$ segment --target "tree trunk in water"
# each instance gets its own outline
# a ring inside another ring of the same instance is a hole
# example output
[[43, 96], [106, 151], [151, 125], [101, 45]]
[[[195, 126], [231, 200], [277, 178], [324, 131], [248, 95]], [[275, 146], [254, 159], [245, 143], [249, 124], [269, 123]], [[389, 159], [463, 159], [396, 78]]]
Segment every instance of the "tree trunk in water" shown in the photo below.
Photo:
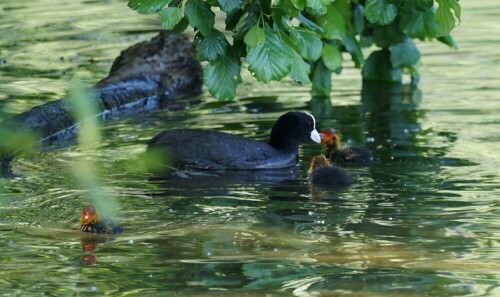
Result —
[[[186, 37], [178, 35], [170, 31], [162, 31], [159, 35], [150, 40], [132, 46], [122, 52], [112, 65], [109, 75], [94, 86], [88, 99], [90, 104], [97, 107], [97, 113], [91, 116], [105, 118], [125, 113], [136, 113], [144, 110], [158, 108], [161, 104], [175, 101], [176, 99], [185, 98], [200, 94], [203, 81], [203, 73], [201, 65], [196, 59], [192, 45]], [[62, 139], [69, 139], [75, 136], [79, 123], [76, 119], [75, 112], [76, 106], [65, 99], [61, 99], [41, 105], [11, 118], [0, 124], [0, 134], [4, 138], [0, 143], [0, 165], [4, 167], [24, 148], [35, 145], [39, 145]]]

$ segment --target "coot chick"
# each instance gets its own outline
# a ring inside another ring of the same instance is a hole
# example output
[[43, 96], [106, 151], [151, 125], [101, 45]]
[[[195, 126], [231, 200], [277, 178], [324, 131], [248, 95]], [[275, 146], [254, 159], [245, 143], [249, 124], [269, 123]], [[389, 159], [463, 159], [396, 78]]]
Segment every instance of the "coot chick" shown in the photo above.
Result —
[[321, 137], [323, 146], [326, 150], [326, 155], [329, 160], [334, 163], [341, 165], [363, 166], [367, 166], [373, 161], [373, 157], [370, 151], [364, 148], [360, 147], [341, 147], [340, 137], [333, 128], [328, 128], [321, 132]]
[[80, 230], [85, 232], [96, 233], [101, 233], [114, 234], [123, 232], [123, 227], [117, 224], [114, 220], [110, 218], [106, 218], [102, 219], [98, 214], [94, 206], [90, 205], [85, 206], [81, 214], [81, 225]]
[[322, 141], [315, 127], [315, 118], [310, 114], [302, 112], [287, 112], [278, 119], [272, 129], [268, 143], [252, 140], [239, 136], [221, 132], [204, 130], [182, 129], [167, 130], [159, 134], [149, 141], [146, 154], [151, 153], [157, 156], [166, 156], [169, 164], [161, 164], [167, 166], [169, 165], [202, 170], [251, 170], [280, 169], [295, 166], [298, 160], [297, 153], [300, 143], [309, 138], [318, 144]]
[[346, 171], [336, 165], [332, 165], [324, 155], [317, 155], [312, 158], [308, 172], [308, 179], [312, 184], [316, 185], [335, 186], [348, 187], [352, 184], [352, 180], [346, 172]]

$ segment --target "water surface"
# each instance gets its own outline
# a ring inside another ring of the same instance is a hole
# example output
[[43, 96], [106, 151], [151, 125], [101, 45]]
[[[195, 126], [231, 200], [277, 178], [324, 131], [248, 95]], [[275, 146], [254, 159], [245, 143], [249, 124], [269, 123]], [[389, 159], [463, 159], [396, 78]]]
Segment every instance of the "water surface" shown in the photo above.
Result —
[[[340, 76], [333, 77], [332, 103], [310, 99], [309, 88], [288, 81], [262, 86], [244, 72], [245, 82], [239, 89], [236, 101], [218, 104], [206, 93], [184, 110], [161, 110], [109, 120], [102, 128], [102, 138], [96, 150], [86, 152], [74, 144], [17, 159], [14, 163], [15, 178], [4, 180], [5, 189], [0, 197], [0, 295], [49, 295], [216, 296], [350, 296], [499, 296], [500, 158], [499, 50], [500, 26], [497, 21], [500, 8], [485, 0], [463, 1], [463, 24], [453, 33], [460, 47], [458, 52], [438, 43], [418, 43], [423, 55], [421, 71], [423, 78], [418, 90], [397, 86], [363, 86], [358, 71], [349, 65]], [[0, 5], [0, 119], [4, 119], [38, 105], [64, 96], [75, 79], [91, 84], [106, 76], [113, 59], [126, 47], [151, 37], [160, 28], [156, 17], [138, 16], [121, 1], [3, 1]], [[308, 160], [320, 150], [317, 144], [305, 143], [300, 150], [301, 165], [295, 177], [233, 175], [153, 178], [138, 161], [147, 140], [163, 130], [183, 127], [213, 129], [265, 141], [275, 120], [287, 110], [313, 111], [320, 128], [335, 127], [346, 142], [370, 148], [376, 159], [371, 167], [348, 169], [355, 182], [351, 188], [343, 190], [309, 186], [305, 178]], [[93, 160], [95, 178], [115, 217], [128, 229], [118, 236], [90, 236], [78, 231], [79, 211], [96, 193], [85, 190], [74, 173], [83, 160]]]

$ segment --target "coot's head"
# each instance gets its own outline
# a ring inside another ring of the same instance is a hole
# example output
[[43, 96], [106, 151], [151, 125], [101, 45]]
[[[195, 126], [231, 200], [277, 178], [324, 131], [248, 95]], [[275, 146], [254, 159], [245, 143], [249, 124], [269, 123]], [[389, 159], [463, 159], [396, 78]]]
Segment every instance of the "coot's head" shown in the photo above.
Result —
[[96, 224], [98, 219], [97, 212], [94, 206], [90, 205], [84, 207], [81, 214], [81, 228], [79, 228], [83, 231], [86, 231], [90, 229]]
[[327, 128], [320, 133], [321, 140], [324, 147], [331, 150], [335, 150], [339, 148], [340, 146], [340, 137], [333, 128]]
[[279, 118], [273, 127], [270, 136], [269, 145], [277, 149], [285, 151], [296, 151], [300, 143], [310, 138], [317, 143], [321, 143], [321, 138], [315, 126], [315, 118], [311, 114], [302, 112], [287, 112]]
[[316, 155], [311, 159], [310, 166], [308, 170], [309, 173], [313, 172], [315, 169], [326, 166], [330, 166], [330, 163], [327, 158], [323, 155]]

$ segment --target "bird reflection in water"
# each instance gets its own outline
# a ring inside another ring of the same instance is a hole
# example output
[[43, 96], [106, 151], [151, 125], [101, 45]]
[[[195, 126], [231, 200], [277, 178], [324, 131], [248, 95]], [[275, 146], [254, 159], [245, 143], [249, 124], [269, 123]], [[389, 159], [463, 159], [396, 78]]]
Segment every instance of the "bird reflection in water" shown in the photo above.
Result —
[[97, 262], [97, 257], [92, 252], [96, 250], [99, 243], [104, 243], [114, 239], [105, 234], [115, 234], [122, 233], [124, 229], [112, 218], [102, 218], [94, 206], [90, 205], [86, 205], [82, 211], [80, 218], [81, 225], [80, 230], [85, 232], [85, 236], [82, 236], [81, 241], [82, 249], [85, 253], [82, 259], [83, 263], [90, 264]]

